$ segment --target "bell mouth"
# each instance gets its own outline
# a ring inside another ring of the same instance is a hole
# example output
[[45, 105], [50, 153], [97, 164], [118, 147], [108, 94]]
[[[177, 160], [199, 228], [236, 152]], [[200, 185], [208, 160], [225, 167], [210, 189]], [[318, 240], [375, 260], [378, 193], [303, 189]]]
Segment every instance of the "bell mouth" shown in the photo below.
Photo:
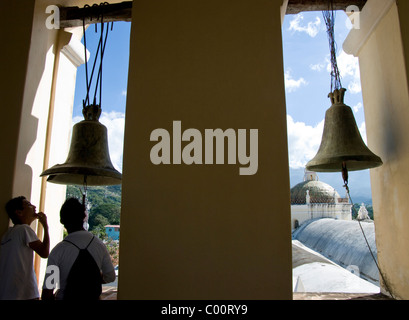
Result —
[[122, 174], [112, 167], [100, 168], [70, 165], [71, 164], [58, 164], [44, 171], [40, 176], [48, 176], [47, 181], [52, 183], [68, 185], [85, 185], [90, 186], [113, 185], [117, 185], [122, 183]]
[[383, 164], [382, 160], [376, 155], [370, 156], [366, 156], [359, 155], [355, 156], [342, 156], [322, 159], [314, 160], [314, 159], [307, 163], [306, 169], [315, 172], [342, 172], [343, 163], [345, 163], [348, 171], [356, 171], [370, 169], [378, 167]]

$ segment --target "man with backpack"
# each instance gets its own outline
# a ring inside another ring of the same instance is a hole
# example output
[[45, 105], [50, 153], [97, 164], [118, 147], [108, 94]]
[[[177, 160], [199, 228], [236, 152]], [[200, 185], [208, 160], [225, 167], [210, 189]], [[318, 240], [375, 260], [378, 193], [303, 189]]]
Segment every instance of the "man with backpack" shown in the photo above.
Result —
[[[74, 300], [98, 300], [102, 290], [102, 283], [109, 283], [115, 280], [115, 271], [109, 254], [106, 247], [102, 241], [89, 232], [85, 230], [83, 226], [86, 215], [84, 206], [75, 198], [70, 198], [65, 201], [60, 211], [60, 221], [66, 229], [68, 234], [64, 239], [53, 248], [48, 258], [48, 263], [41, 296], [43, 300], [55, 299]], [[57, 281], [59, 284], [59, 291], [53, 292]], [[58, 275], [59, 279], [54, 278]]]

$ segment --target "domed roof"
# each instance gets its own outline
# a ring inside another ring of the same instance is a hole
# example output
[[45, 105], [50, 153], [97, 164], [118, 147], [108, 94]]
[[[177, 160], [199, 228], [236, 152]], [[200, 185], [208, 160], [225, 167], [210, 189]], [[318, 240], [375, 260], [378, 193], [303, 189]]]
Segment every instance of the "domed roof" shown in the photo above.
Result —
[[[357, 266], [361, 276], [371, 282], [379, 285], [379, 273], [368, 246], [369, 245], [376, 259], [377, 255], [377, 251], [375, 239], [375, 227], [373, 222], [362, 222], [360, 226], [357, 221], [350, 221], [325, 218], [321, 219], [311, 220], [304, 224], [293, 233], [293, 238], [299, 241], [304, 245], [328, 258], [332, 261], [346, 268], [349, 266]], [[363, 236], [362, 231], [365, 233], [366, 239]]]
[[310, 198], [310, 203], [335, 203], [335, 199], [340, 198], [339, 194], [334, 188], [327, 184], [323, 182], [319, 181], [309, 180], [300, 183], [293, 187], [290, 192], [291, 196], [291, 204], [306, 204], [307, 190]]

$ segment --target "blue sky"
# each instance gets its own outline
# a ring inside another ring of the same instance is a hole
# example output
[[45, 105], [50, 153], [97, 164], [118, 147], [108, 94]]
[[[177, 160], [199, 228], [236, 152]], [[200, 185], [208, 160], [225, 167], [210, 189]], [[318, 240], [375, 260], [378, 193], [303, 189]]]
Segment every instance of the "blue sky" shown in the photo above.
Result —
[[[290, 178], [291, 187], [302, 181], [305, 164], [315, 156], [321, 141], [325, 112], [331, 105], [328, 96], [330, 91], [329, 48], [325, 25], [321, 12], [307, 12], [296, 15], [286, 15], [282, 29], [283, 36], [284, 66], [286, 93]], [[116, 22], [113, 29], [109, 34], [104, 58], [103, 71], [102, 115], [100, 120], [108, 129], [111, 160], [116, 168], [121, 171], [127, 82], [129, 51], [130, 23]], [[337, 46], [338, 63], [343, 87], [347, 89], [345, 103], [353, 109], [355, 118], [364, 141], [366, 141], [364, 113], [360, 83], [359, 65], [357, 58], [346, 54], [342, 49], [342, 45], [349, 31], [350, 26], [344, 12], [340, 11], [336, 15], [335, 34]], [[353, 199], [371, 198], [369, 170], [349, 172], [349, 185]], [[73, 115], [74, 123], [82, 120], [82, 101], [85, 97], [85, 65], [78, 68]], [[340, 173], [318, 173], [319, 179], [333, 186], [344, 197], [345, 191]], [[87, 29], [87, 47], [91, 54], [89, 66], [90, 71], [99, 38], [93, 25]]]
[[[112, 31], [109, 31], [103, 62], [102, 93], [102, 114], [99, 121], [107, 127], [108, 133], [109, 148], [111, 160], [116, 169], [122, 172], [123, 137], [124, 133], [125, 113], [127, 86], [129, 54], [130, 22], [115, 22]], [[82, 109], [82, 102], [86, 95], [85, 64], [78, 67], [73, 110], [73, 123], [83, 120]], [[88, 72], [91, 73], [100, 34], [100, 25], [98, 25], [98, 33], [95, 33], [95, 28], [92, 24], [86, 31], [87, 48], [90, 53], [88, 64]], [[94, 80], [90, 92], [90, 102], [92, 103], [95, 87], [95, 81]], [[97, 93], [97, 104], [99, 101], [99, 93]]]

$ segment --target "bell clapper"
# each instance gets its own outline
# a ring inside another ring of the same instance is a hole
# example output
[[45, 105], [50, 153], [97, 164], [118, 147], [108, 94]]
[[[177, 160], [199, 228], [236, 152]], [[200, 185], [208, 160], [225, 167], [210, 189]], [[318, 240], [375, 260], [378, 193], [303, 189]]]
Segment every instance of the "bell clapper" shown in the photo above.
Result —
[[344, 183], [344, 187], [345, 187], [348, 194], [349, 195], [348, 178], [348, 171], [347, 166], [345, 161], [343, 161], [342, 164], [342, 176]]

